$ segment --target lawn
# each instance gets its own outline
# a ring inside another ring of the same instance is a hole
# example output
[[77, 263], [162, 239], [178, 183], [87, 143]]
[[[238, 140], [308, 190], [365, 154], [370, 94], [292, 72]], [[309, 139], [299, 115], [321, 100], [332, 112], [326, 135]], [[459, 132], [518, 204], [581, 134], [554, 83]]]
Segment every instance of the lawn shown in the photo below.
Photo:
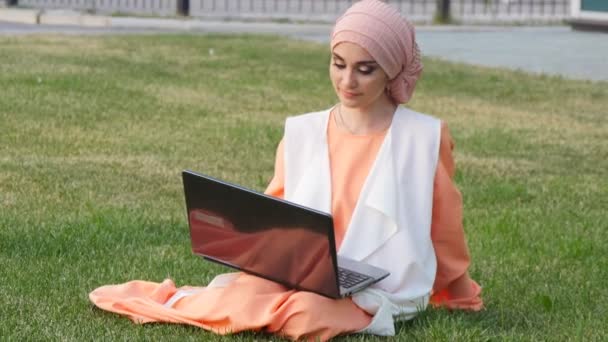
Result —
[[[336, 102], [327, 75], [329, 53], [326, 46], [272, 37], [240, 36], [147, 35], [143, 36], [46, 36], [0, 37], [0, 304], [0, 338], [12, 340], [260, 340], [270, 336], [249, 333], [223, 338], [193, 327], [166, 324], [134, 325], [129, 320], [94, 308], [86, 295], [97, 286], [137, 279], [156, 281], [171, 278], [179, 285], [203, 285], [224, 269], [191, 255], [180, 175], [182, 169], [189, 168], [263, 191], [272, 175], [275, 151], [286, 116], [327, 108]], [[478, 314], [428, 310], [415, 320], [397, 325], [399, 340], [608, 340], [607, 280], [608, 270], [608, 84], [474, 67], [425, 58], [425, 72], [410, 107], [446, 120], [456, 141], [457, 182], [465, 199], [465, 226], [473, 261], [470, 274], [482, 285], [486, 309]], [[374, 337], [354, 336], [343, 340], [386, 340]]]

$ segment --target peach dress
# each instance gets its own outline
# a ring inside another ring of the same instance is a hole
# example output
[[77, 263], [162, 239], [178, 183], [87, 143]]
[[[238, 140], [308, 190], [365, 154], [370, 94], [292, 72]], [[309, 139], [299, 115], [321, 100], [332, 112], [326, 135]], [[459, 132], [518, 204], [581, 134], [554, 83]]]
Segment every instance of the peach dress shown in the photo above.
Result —
[[[233, 273], [218, 276], [206, 287], [177, 287], [170, 279], [157, 283], [136, 280], [122, 284], [102, 286], [90, 293], [89, 298], [99, 308], [127, 316], [136, 323], [160, 322], [190, 324], [221, 334], [235, 333], [248, 330], [269, 332], [293, 339], [314, 339], [327, 340], [335, 336], [360, 331], [371, 323], [371, 315], [356, 306], [350, 298], [335, 300], [312, 293], [287, 289], [279, 284], [242, 273]], [[430, 302], [434, 306], [477, 311], [482, 309], [481, 288], [469, 276], [467, 270], [470, 262], [462, 224], [462, 202], [460, 193], [452, 181], [455, 170], [452, 156], [453, 142], [445, 123], [442, 127], [439, 161], [435, 176], [431, 235], [437, 259], [437, 273]], [[332, 213], [334, 220], [337, 248], [341, 244], [362, 187], [387, 131], [372, 135], [352, 135], [336, 125], [332, 115], [329, 120], [328, 135], [332, 189]], [[274, 176], [265, 193], [282, 198], [284, 193], [283, 142], [277, 148]]]

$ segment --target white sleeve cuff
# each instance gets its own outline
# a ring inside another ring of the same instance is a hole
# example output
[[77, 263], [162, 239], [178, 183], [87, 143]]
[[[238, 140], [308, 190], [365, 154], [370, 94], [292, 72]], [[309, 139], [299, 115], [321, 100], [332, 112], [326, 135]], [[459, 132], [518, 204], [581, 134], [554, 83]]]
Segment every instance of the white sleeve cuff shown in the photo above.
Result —
[[357, 332], [385, 336], [395, 336], [395, 328], [394, 324], [395, 320], [407, 320], [412, 319], [420, 312], [427, 308], [429, 296], [424, 296], [416, 300], [399, 301], [398, 304], [396, 300], [392, 301], [388, 298], [395, 297], [388, 293], [374, 288], [368, 288], [353, 295], [352, 299], [355, 304], [373, 316], [371, 323], [367, 327]]

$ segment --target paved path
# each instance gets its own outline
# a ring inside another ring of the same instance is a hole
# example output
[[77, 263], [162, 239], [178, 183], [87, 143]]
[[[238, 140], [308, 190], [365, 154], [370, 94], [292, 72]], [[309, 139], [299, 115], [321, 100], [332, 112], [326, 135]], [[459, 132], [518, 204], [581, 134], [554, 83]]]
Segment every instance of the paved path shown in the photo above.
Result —
[[[567, 26], [539, 27], [446, 26], [418, 26], [417, 31], [417, 39], [424, 55], [437, 57], [447, 60], [479, 65], [519, 69], [529, 72], [561, 75], [567, 78], [608, 81], [608, 33], [601, 33], [573, 31]], [[128, 18], [114, 18], [111, 27], [95, 27], [20, 24], [0, 22], [0, 35], [12, 35], [46, 33], [79, 34], [114, 34], [137, 33], [178, 32], [205, 33], [253, 33], [280, 34], [296, 38], [324, 43], [328, 41], [331, 26], [319, 24], [315, 25], [269, 23], [254, 23], [184, 20]]]
[[[601, 81], [608, 81], [608, 33], [574, 31], [568, 26], [520, 27], [462, 26], [458, 27], [440, 26], [418, 26], [417, 31], [417, 39], [423, 55], [438, 57], [446, 60], [493, 67], [499, 67], [551, 75], [560, 75], [567, 78]], [[299, 38], [328, 43], [328, 35], [303, 32], [294, 35]]]
[[424, 54], [443, 58], [448, 60], [480, 65], [524, 70], [528, 72], [541, 73], [552, 75], [561, 75], [568, 78], [608, 81], [608, 33], [603, 33], [572, 31], [568, 26], [520, 28], [478, 31], [444, 31], [420, 30], [417, 37], [422, 50]]

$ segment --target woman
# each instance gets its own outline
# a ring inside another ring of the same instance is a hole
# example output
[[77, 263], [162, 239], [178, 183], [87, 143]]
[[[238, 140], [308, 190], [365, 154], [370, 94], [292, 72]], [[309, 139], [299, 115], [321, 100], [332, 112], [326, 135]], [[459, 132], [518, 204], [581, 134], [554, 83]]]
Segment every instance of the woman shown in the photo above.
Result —
[[135, 322], [167, 322], [191, 324], [219, 333], [232, 333], [247, 330], [261, 330], [294, 339], [311, 338], [326, 340], [340, 334], [364, 332], [382, 335], [394, 335], [394, 319], [411, 319], [429, 304], [455, 309], [481, 310], [480, 286], [469, 278], [467, 271], [469, 260], [462, 227], [461, 198], [452, 181], [454, 166], [451, 154], [453, 144], [446, 126], [435, 118], [398, 106], [410, 100], [422, 69], [413, 27], [393, 8], [377, 0], [365, 0], [355, 4], [336, 22], [331, 42], [330, 78], [340, 102], [329, 110], [288, 118], [284, 137], [277, 150], [275, 175], [266, 193], [332, 213], [335, 227], [336, 244], [340, 254], [388, 269], [392, 275], [379, 283], [349, 298], [334, 300], [311, 293], [286, 289], [278, 284], [241, 273], [219, 275], [205, 288], [182, 287], [178, 290], [169, 279], [160, 284], [138, 281], [98, 288], [90, 294], [90, 299], [100, 308], [129, 316]]

